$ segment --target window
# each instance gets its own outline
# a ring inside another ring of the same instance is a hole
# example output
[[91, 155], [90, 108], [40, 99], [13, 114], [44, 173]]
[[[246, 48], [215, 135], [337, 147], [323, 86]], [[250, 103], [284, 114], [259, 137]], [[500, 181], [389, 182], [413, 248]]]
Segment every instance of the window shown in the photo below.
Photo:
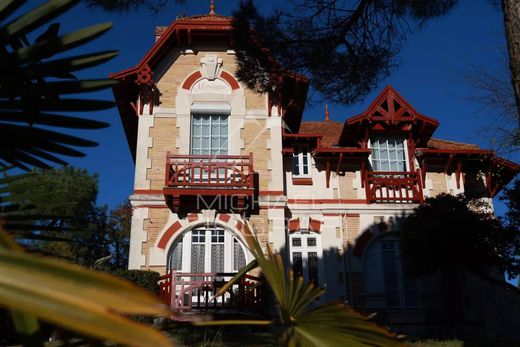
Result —
[[290, 255], [292, 267], [295, 277], [302, 276], [304, 277], [305, 281], [311, 281], [317, 285], [318, 285], [320, 276], [319, 275], [321, 271], [319, 259], [322, 253], [319, 235], [312, 233], [295, 232], [290, 237], [291, 250]]
[[191, 152], [192, 155], [228, 155], [228, 115], [216, 114], [193, 114], [192, 117]]
[[229, 232], [221, 228], [197, 228], [185, 233], [182, 238], [173, 244], [169, 252], [168, 259], [168, 269], [183, 272], [201, 273], [216, 272], [227, 272], [238, 271], [246, 265], [246, 254], [242, 244]]
[[387, 304], [389, 307], [402, 306], [418, 306], [418, 297], [416, 281], [407, 274], [402, 265], [399, 248], [399, 241], [393, 240], [382, 240], [381, 244], [384, 278], [387, 296]]
[[407, 170], [406, 159], [405, 142], [403, 137], [395, 136], [391, 137], [375, 137], [370, 140], [370, 147], [372, 151], [371, 156], [371, 162], [373, 171], [391, 171], [404, 172]]
[[[368, 298], [380, 296], [386, 297], [386, 307], [415, 307], [419, 306], [419, 299], [416, 280], [408, 275], [403, 267], [400, 251], [400, 246], [398, 238], [396, 235], [389, 233], [375, 240], [371, 243], [363, 256], [363, 272], [365, 292]], [[370, 302], [367, 302], [367, 306], [370, 307]]]
[[293, 153], [292, 172], [294, 176], [310, 176], [311, 155], [308, 150], [308, 146], [305, 145], [295, 146], [295, 153]]

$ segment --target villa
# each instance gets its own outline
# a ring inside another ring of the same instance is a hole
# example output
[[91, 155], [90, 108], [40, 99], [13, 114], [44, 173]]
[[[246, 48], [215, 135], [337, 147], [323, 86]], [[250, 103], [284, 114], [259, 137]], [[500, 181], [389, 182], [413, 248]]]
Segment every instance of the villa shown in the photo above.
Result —
[[[391, 86], [387, 86], [362, 114], [335, 123], [326, 111], [322, 121], [303, 121], [302, 116], [309, 83], [306, 77], [287, 71], [278, 72], [276, 88], [266, 94], [250, 89], [236, 77], [237, 59], [234, 48], [232, 18], [215, 14], [213, 8], [210, 14], [177, 18], [170, 26], [155, 28], [156, 42], [136, 66], [110, 76], [120, 81], [113, 89], [135, 167], [134, 191], [130, 198], [133, 208], [129, 268], [154, 270], [164, 274], [163, 288], [165, 301], [175, 309], [187, 310], [207, 304], [207, 292], [216, 281], [228, 279], [253, 259], [245, 245], [247, 221], [262, 244], [280, 252], [296, 273], [326, 289], [323, 301], [341, 300], [367, 312], [384, 312], [392, 323], [406, 325], [421, 324], [432, 320], [431, 308], [439, 305], [439, 287], [406, 277], [401, 267], [398, 238], [393, 232], [396, 218], [409, 213], [427, 198], [443, 193], [456, 194], [463, 193], [490, 201], [520, 171], [519, 166], [477, 146], [433, 138], [440, 122], [419, 112]], [[479, 308], [465, 310], [467, 319], [481, 319]], [[243, 285], [258, 280], [250, 275]], [[232, 292], [220, 305], [231, 301]]]

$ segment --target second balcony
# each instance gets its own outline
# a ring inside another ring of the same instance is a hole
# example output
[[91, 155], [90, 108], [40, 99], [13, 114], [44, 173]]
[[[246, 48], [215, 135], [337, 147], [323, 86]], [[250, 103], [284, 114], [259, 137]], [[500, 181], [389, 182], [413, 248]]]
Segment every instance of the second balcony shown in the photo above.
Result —
[[179, 155], [166, 153], [165, 182], [163, 190], [168, 204], [174, 212], [178, 212], [181, 206], [190, 210], [213, 209], [217, 210], [240, 209], [248, 208], [254, 194], [254, 177], [253, 154], [245, 155]]

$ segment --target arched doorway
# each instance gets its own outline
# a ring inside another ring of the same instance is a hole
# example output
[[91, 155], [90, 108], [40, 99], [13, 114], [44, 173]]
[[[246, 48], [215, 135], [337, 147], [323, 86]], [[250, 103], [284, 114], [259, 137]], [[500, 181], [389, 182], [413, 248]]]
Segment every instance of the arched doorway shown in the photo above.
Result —
[[419, 301], [417, 280], [406, 273], [403, 266], [400, 250], [400, 243], [398, 235], [394, 233], [384, 233], [370, 242], [363, 255], [363, 275], [365, 302], [365, 306], [369, 308], [394, 308], [417, 307], [420, 305]]
[[249, 258], [248, 251], [236, 235], [227, 229], [219, 226], [197, 226], [184, 233], [174, 241], [168, 253], [167, 267], [169, 272], [173, 270], [180, 272], [198, 273], [221, 272], [229, 273], [238, 271], [247, 264]]

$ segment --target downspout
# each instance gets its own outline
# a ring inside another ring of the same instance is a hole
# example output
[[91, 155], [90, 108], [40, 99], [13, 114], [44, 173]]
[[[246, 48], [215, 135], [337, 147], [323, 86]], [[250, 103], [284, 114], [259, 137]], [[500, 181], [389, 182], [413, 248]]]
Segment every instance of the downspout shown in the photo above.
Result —
[[347, 281], [347, 275], [348, 277], [348, 292], [347, 299], [350, 305], [353, 306], [353, 297], [352, 292], [353, 288], [352, 283], [352, 275], [350, 258], [348, 255], [349, 238], [349, 234], [346, 226], [347, 224], [346, 218], [346, 214], [343, 214], [342, 221], [342, 228], [345, 233], [346, 237], [346, 244], [347, 246], [343, 248], [344, 266], [344, 276], [345, 290], [347, 287], [346, 285]]

